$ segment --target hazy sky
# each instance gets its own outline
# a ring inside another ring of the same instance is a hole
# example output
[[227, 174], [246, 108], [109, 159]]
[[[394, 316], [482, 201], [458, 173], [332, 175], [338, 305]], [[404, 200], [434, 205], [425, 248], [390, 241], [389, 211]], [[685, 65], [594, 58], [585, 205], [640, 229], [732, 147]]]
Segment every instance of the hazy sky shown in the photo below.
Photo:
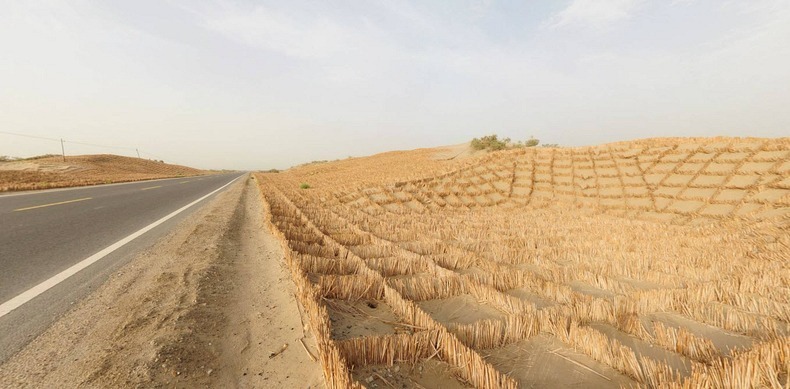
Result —
[[[79, 1], [0, 0], [0, 131], [135, 148], [168, 161], [206, 168], [280, 168], [307, 161], [365, 155], [382, 151], [455, 144], [492, 132], [520, 139], [532, 135], [545, 142], [572, 146], [656, 136], [790, 136], [790, 1], [743, 0], [401, 1], [229, 1], [153, 0]], [[60, 151], [60, 143], [0, 134], [0, 155], [26, 156]], [[67, 154], [114, 152], [131, 156], [134, 151], [67, 144]]]

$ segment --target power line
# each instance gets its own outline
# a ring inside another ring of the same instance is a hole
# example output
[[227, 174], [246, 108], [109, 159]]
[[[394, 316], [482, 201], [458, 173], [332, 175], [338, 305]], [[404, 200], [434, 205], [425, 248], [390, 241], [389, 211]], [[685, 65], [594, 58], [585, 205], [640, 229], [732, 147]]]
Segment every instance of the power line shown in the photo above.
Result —
[[[139, 150], [139, 148], [124, 146], [117, 146], [103, 145], [86, 142], [66, 140], [67, 139], [60, 139], [38, 136], [5, 131], [0, 131], [0, 134], [3, 134], [17, 136], [35, 139], [47, 140], [61, 143], [62, 149], [64, 143], [103, 148], [128, 150], [137, 152], [138, 156], [142, 153], [151, 156], [160, 160], [164, 160], [164, 158], [155, 155], [144, 151]], [[62, 150], [64, 156], [65, 158], [65, 150]]]
[[95, 144], [83, 142], [64, 140], [65, 143], [69, 143], [87, 146], [97, 147], [104, 148], [125, 149], [126, 150], [135, 150], [137, 149], [133, 147], [117, 146], [112, 146]]
[[30, 138], [47, 140], [59, 142], [62, 140], [60, 139], [50, 138], [46, 137], [36, 136], [24, 134], [14, 133], [12, 132], [0, 131], [0, 134], [3, 134], [12, 135]]
[[62, 139], [51, 138], [24, 134], [2, 131], [0, 131], [0, 134], [12, 135], [30, 138], [48, 140], [67, 143], [96, 147], [105, 148], [123, 149], [130, 150], [137, 150], [134, 147], [120, 146], [103, 145], [85, 142]]

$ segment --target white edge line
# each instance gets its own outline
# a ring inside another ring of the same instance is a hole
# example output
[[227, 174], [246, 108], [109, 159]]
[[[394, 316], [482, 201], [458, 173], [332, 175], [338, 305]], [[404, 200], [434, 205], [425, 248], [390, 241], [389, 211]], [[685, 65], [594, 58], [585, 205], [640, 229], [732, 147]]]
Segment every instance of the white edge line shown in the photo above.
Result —
[[7, 301], [0, 305], [0, 318], [23, 305], [41, 294], [108, 255], [132, 241], [138, 237], [158, 226], [194, 205], [227, 187], [244, 175], [241, 175], [219, 188], [192, 202], [122, 239], [57, 274]]

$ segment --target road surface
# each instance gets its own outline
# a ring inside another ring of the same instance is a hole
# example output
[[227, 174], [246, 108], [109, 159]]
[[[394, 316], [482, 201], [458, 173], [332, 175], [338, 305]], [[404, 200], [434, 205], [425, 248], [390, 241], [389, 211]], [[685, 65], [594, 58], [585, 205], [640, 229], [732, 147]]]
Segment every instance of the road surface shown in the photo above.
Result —
[[44, 330], [73, 304], [96, 288], [112, 273], [126, 263], [137, 253], [150, 246], [180, 221], [199, 208], [222, 187], [245, 174], [232, 173], [206, 176], [181, 178], [12, 194], [0, 195], [0, 364]]

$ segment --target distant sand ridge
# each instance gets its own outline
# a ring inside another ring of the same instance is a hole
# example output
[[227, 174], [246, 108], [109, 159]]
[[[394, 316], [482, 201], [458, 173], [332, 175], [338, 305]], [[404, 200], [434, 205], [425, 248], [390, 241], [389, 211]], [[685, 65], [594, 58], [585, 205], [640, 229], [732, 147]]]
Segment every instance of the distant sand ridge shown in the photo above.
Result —
[[6, 162], [0, 162], [0, 192], [10, 191], [58, 188], [144, 180], [199, 175], [207, 172], [189, 167], [169, 164], [152, 160], [112, 155], [92, 155], [68, 156], [64, 162], [60, 156], [54, 156]]
[[526, 205], [537, 206], [560, 202], [576, 206], [601, 208], [620, 215], [681, 223], [733, 216], [763, 218], [784, 214], [790, 206], [790, 138], [776, 139], [748, 139], [660, 140], [628, 142], [593, 147], [573, 148], [530, 148], [492, 154], [458, 170], [439, 176], [399, 183], [397, 187], [387, 186], [367, 188], [358, 194], [350, 193], [340, 198], [341, 202], [372, 209], [382, 207], [391, 212], [404, 212], [400, 208], [407, 207], [418, 211], [423, 208], [436, 209], [446, 207], [484, 207], [494, 205]]

